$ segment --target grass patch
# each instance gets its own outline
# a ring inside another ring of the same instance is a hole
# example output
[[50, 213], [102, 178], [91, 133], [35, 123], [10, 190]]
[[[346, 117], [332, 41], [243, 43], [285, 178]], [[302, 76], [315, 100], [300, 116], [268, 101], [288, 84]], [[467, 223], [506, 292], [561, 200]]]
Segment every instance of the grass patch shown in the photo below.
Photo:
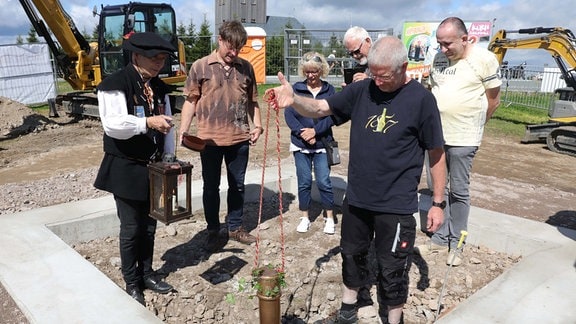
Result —
[[[492, 135], [519, 138], [524, 136], [526, 125], [541, 124], [548, 121], [548, 114], [547, 110], [543, 109], [528, 107], [515, 104], [508, 105], [501, 104], [485, 127], [485, 132]], [[262, 99], [266, 90], [272, 88], [279, 86], [279, 84], [262, 84], [258, 85], [258, 94], [260, 99]], [[73, 90], [67, 82], [60, 80], [58, 82], [58, 93], [62, 93], [69, 92]], [[31, 108], [39, 113], [46, 115], [50, 112], [48, 105], [36, 106]]]
[[485, 127], [485, 132], [492, 135], [507, 136], [518, 138], [522, 138], [524, 136], [526, 125], [539, 124], [544, 123], [548, 121], [548, 114], [547, 110], [522, 106], [513, 104], [508, 106], [501, 104]]
[[266, 90], [269, 89], [279, 86], [281, 84], [259, 84], [258, 86], [258, 90], [259, 98], [263, 98]]

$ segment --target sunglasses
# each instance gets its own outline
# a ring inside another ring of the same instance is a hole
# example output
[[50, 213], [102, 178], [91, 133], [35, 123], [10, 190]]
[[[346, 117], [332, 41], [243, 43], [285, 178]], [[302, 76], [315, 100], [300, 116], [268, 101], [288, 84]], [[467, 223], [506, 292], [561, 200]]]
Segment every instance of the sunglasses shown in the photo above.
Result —
[[347, 54], [352, 57], [357, 55], [361, 53], [360, 52], [365, 41], [365, 39], [363, 40], [362, 41], [360, 45], [356, 50], [352, 51], [348, 51]]
[[312, 61], [316, 62], [321, 63], [322, 61], [320, 57], [315, 55], [315, 56], [310, 57], [305, 60], [308, 62]]

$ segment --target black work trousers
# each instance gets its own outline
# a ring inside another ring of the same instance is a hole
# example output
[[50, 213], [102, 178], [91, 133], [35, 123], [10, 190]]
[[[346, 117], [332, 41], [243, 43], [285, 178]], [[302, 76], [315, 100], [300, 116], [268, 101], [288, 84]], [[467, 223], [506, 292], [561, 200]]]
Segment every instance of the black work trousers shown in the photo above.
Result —
[[155, 234], [157, 221], [149, 216], [149, 211], [150, 205], [149, 201], [141, 201], [122, 198], [115, 195], [114, 197], [116, 202], [117, 212], [120, 222], [119, 242], [122, 274], [126, 285], [141, 285], [143, 279], [153, 275], [152, 266]]

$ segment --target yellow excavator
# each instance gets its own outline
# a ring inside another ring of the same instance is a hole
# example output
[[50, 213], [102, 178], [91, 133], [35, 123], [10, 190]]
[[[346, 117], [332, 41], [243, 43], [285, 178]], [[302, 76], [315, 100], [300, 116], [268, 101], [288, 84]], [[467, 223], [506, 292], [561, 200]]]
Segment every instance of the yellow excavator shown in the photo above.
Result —
[[18, 0], [23, 8], [37, 33], [45, 39], [56, 63], [59, 73], [71, 86], [74, 92], [58, 95], [51, 103], [51, 115], [56, 113], [56, 105], [61, 105], [66, 113], [98, 117], [98, 107], [95, 89], [104, 78], [129, 64], [130, 56], [121, 48], [123, 36], [131, 32], [156, 32], [174, 45], [178, 49], [177, 58], [168, 59], [159, 75], [166, 83], [173, 86], [174, 96], [171, 96], [172, 107], [176, 107], [177, 84], [186, 80], [186, 65], [184, 45], [177, 37], [175, 11], [169, 4], [162, 4], [130, 2], [126, 4], [102, 6], [99, 14], [95, 6], [93, 13], [100, 16], [97, 31], [98, 38], [96, 42], [88, 42], [77, 28], [74, 22], [62, 7], [58, 0]]
[[[536, 125], [527, 125], [525, 135], [521, 142], [525, 143], [546, 142], [549, 149], [555, 152], [576, 156], [576, 38], [570, 30], [559, 27], [544, 28], [540, 27], [514, 30], [499, 30], [492, 38], [488, 47], [496, 56], [501, 64], [508, 49], [542, 49], [548, 51], [554, 59], [560, 70], [567, 87], [556, 89], [557, 98], [551, 102], [548, 110], [549, 122], [544, 124]], [[509, 38], [509, 34], [523, 34], [527, 37]]]

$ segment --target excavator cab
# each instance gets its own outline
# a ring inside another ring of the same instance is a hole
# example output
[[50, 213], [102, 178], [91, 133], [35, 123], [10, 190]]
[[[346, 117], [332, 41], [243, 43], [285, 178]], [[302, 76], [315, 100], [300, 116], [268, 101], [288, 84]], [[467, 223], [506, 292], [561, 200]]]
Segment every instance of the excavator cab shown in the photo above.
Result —
[[[173, 44], [175, 48], [179, 48], [176, 33], [176, 21], [174, 9], [170, 5], [164, 4], [134, 3], [132, 2], [124, 5], [117, 5], [103, 6], [100, 15], [98, 47], [100, 48], [99, 59], [100, 63], [101, 77], [103, 79], [128, 64], [130, 59], [130, 55], [122, 49], [123, 36], [133, 32], [153, 32], [157, 33]], [[164, 78], [174, 77], [182, 74], [178, 58], [170, 57], [166, 62], [164, 67], [160, 72], [159, 77]]]
[[[159, 75], [163, 81], [172, 87], [171, 102], [176, 109], [181, 104], [182, 98], [177, 88], [186, 78], [186, 63], [184, 45], [177, 37], [176, 19], [174, 9], [168, 4], [130, 2], [126, 4], [118, 5], [101, 6], [100, 18], [97, 32], [98, 36], [97, 42], [88, 42], [76, 26], [70, 15], [66, 13], [59, 0], [18, 0], [39, 36], [43, 37], [51, 51], [59, 71], [74, 91], [57, 95], [51, 106], [51, 115], [57, 115], [56, 106], [62, 107], [70, 114], [99, 117], [98, 104], [95, 89], [104, 78], [121, 69], [129, 63], [130, 55], [122, 49], [123, 36], [131, 32], [156, 32], [174, 45], [178, 52], [176, 57], [169, 57]], [[98, 14], [95, 7], [93, 14]]]

